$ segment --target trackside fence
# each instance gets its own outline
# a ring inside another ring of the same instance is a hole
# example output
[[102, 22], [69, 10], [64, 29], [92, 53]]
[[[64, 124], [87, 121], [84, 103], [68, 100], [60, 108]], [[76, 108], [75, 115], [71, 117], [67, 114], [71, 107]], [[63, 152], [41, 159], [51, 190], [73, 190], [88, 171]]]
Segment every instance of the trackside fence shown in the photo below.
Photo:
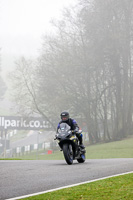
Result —
[[51, 150], [53, 151], [58, 149], [58, 144], [55, 142], [44, 142], [46, 143], [33, 144], [22, 146], [10, 149], [7, 149], [6, 152], [2, 152], [0, 156], [2, 158], [9, 158], [18, 157], [29, 154], [33, 152], [38, 152], [36, 151], [44, 150], [44, 152], [49, 152], [47, 151]]

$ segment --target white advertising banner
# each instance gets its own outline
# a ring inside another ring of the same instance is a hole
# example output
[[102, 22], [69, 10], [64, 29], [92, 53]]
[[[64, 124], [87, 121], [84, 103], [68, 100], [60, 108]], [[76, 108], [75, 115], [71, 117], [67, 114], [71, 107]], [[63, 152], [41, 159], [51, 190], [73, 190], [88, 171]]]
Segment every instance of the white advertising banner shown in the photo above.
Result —
[[33, 130], [48, 129], [52, 128], [51, 127], [48, 121], [46, 121], [42, 118], [31, 117], [27, 118], [27, 117], [9, 116], [0, 116], [0, 130], [14, 129], [18, 129], [18, 130], [22, 129]]

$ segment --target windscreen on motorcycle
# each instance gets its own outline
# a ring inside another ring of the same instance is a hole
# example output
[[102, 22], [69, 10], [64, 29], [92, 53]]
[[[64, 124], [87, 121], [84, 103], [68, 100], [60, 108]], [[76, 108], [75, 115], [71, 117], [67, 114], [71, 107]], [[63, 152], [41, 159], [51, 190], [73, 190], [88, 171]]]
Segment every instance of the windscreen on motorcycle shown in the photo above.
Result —
[[58, 131], [60, 133], [68, 132], [70, 130], [70, 126], [66, 123], [62, 123], [61, 122], [60, 127]]

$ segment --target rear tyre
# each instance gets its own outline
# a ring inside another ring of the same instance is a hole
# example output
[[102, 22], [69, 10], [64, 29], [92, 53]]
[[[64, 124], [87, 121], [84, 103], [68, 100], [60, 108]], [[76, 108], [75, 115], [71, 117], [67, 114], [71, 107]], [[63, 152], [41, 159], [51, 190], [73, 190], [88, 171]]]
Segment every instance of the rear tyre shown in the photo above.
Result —
[[73, 152], [72, 145], [70, 144], [64, 144], [63, 146], [63, 150], [65, 161], [66, 159], [67, 164], [71, 165], [73, 162]]

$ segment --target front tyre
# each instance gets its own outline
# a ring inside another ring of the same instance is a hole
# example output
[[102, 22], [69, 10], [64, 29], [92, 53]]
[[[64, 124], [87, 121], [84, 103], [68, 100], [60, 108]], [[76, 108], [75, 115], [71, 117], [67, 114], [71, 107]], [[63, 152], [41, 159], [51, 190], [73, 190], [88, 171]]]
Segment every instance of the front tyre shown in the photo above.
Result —
[[63, 145], [63, 149], [64, 157], [67, 163], [67, 164], [71, 165], [73, 162], [73, 152], [72, 145], [67, 143]]

